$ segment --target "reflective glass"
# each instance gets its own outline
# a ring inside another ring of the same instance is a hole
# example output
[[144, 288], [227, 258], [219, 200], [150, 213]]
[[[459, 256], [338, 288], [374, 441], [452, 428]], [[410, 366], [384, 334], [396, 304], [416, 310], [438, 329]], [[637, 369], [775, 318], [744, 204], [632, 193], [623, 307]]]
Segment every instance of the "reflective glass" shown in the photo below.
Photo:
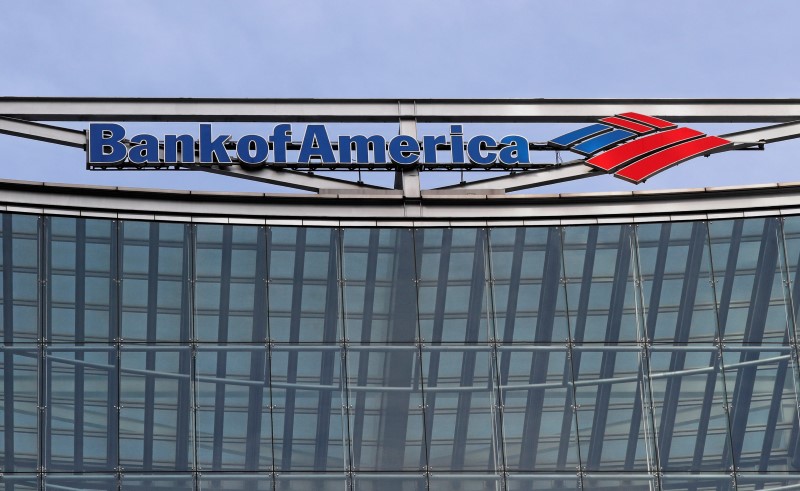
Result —
[[2, 403], [0, 414], [0, 467], [5, 472], [36, 472], [39, 451], [38, 446], [38, 363], [39, 353], [36, 349], [5, 346], [0, 352], [0, 372], [3, 382], [0, 386], [0, 399]]
[[516, 345], [498, 347], [499, 373], [503, 429], [503, 446], [505, 453], [505, 467], [510, 471], [558, 471], [573, 470], [579, 465], [577, 435], [573, 407], [574, 403], [571, 366], [567, 347], [563, 345], [541, 345], [533, 346]]
[[343, 377], [341, 348], [337, 346], [294, 346], [274, 345], [271, 351], [272, 376], [271, 381], [273, 412], [273, 449], [276, 469], [281, 472], [298, 471], [343, 471], [348, 464], [347, 457], [348, 453], [346, 421], [346, 397]]
[[635, 341], [642, 338], [641, 327], [637, 317], [635, 297], [635, 282], [632, 252], [633, 228], [629, 225], [610, 225], [606, 226], [578, 226], [565, 228], [563, 249], [565, 277], [572, 338], [577, 342], [600, 342], [611, 343], [623, 341]]
[[195, 265], [195, 326], [196, 338], [201, 342], [264, 342], [268, 337], [266, 318], [266, 273], [265, 230], [261, 227], [244, 226], [198, 225], [195, 230], [196, 236]]
[[3, 313], [0, 323], [0, 332], [3, 336], [3, 344], [10, 344], [16, 342], [36, 342], [39, 331], [39, 234], [38, 217], [31, 215], [23, 215], [1, 214], [0, 219], [0, 228], [2, 251], [2, 283], [0, 292], [1, 296]]
[[467, 476], [459, 474], [454, 474], [434, 473], [429, 478], [429, 488], [436, 490], [459, 491], [503, 491], [503, 480], [501, 475], [486, 475], [474, 474]]
[[78, 475], [51, 474], [44, 477], [44, 491], [88, 490], [95, 491], [116, 491], [118, 488], [118, 480], [117, 476], [113, 474], [99, 475], [86, 474]]
[[192, 353], [188, 346], [125, 345], [121, 348], [120, 401], [120, 465], [130, 471], [161, 471], [172, 472], [192, 469], [194, 459], [191, 378]]
[[582, 467], [590, 471], [646, 471], [655, 465], [654, 453], [646, 433], [650, 421], [645, 410], [646, 394], [643, 395], [644, 373], [642, 354], [637, 345], [577, 345], [573, 347], [573, 375], [577, 408], [577, 419]]
[[488, 320], [487, 303], [488, 290], [486, 258], [487, 250], [485, 229], [457, 228], [442, 229], [416, 229], [415, 234], [416, 266], [417, 270], [420, 326], [422, 339], [429, 343], [471, 343], [484, 342], [493, 337]]
[[734, 478], [729, 474], [709, 474], [705, 473], [697, 475], [691, 474], [676, 474], [666, 473], [661, 476], [662, 485], [662, 489], [666, 491], [683, 491], [690, 489], [700, 491], [729, 491], [735, 489]]
[[126, 342], [189, 342], [191, 320], [189, 315], [190, 293], [189, 275], [190, 271], [188, 244], [188, 226], [180, 224], [149, 222], [125, 221], [120, 224], [121, 245], [120, 249], [121, 287], [121, 337]]
[[248, 473], [243, 474], [231, 473], [213, 473], [203, 472], [199, 477], [198, 481], [199, 489], [203, 491], [272, 491], [274, 487], [273, 478], [271, 474]]
[[217, 346], [200, 345], [196, 353], [197, 442], [198, 466], [203, 471], [246, 471], [271, 470], [273, 466], [272, 447], [272, 432], [269, 384], [270, 380], [268, 355], [266, 346], [245, 346], [241, 345]]
[[798, 402], [795, 375], [796, 366], [789, 346], [772, 346], [734, 345], [726, 343], [723, 353], [724, 371], [730, 409], [732, 458], [736, 468], [744, 472], [777, 472], [796, 471], [800, 468], [791, 457], [796, 452], [798, 429]]
[[717, 325], [711, 271], [707, 225], [703, 222], [676, 222], [660, 224], [644, 224], [637, 226], [638, 261], [641, 280], [647, 338], [656, 343], [711, 343], [717, 336]]
[[729, 455], [728, 431], [725, 384], [722, 376], [721, 357], [716, 346], [709, 344], [705, 346], [694, 345], [654, 347], [649, 356], [654, 419], [660, 467], [666, 472], [723, 472], [729, 468], [723, 455]]
[[575, 471], [571, 473], [556, 474], [550, 473], [524, 474], [510, 473], [506, 474], [507, 490], [510, 491], [573, 491], [581, 489], [581, 482]]
[[418, 318], [414, 263], [414, 244], [411, 229], [344, 229], [342, 233], [344, 318], [347, 336], [351, 341], [365, 343], [413, 343], [418, 337]]
[[269, 318], [270, 338], [277, 342], [290, 342], [333, 343], [342, 337], [341, 328], [339, 280], [340, 276], [338, 256], [339, 230], [326, 228], [295, 228], [273, 227], [269, 230], [268, 252], [269, 288]]
[[47, 281], [48, 302], [47, 337], [50, 342], [59, 343], [112, 342], [118, 336], [116, 323], [112, 318], [115, 314], [111, 307], [116, 299], [116, 256], [115, 251], [116, 223], [108, 220], [92, 220], [61, 217], [51, 217], [47, 221], [49, 262]]
[[34, 474], [5, 474], [0, 476], [0, 486], [5, 491], [23, 491], [40, 490], [40, 481], [38, 476]]
[[353, 476], [353, 491], [425, 491], [429, 488], [426, 487], [427, 481], [424, 475], [406, 474], [376, 473], [359, 473]]
[[503, 343], [536, 342], [563, 342], [569, 338], [565, 291], [562, 284], [561, 233], [559, 228], [498, 228], [490, 230], [490, 242], [492, 277], [492, 289], [496, 335]]
[[335, 474], [299, 474], [281, 473], [276, 476], [275, 485], [276, 491], [346, 491], [350, 489], [350, 479], [345, 473]]
[[46, 348], [46, 413], [44, 433], [45, 439], [45, 465], [48, 470], [76, 472], [111, 471], [117, 467], [117, 387], [118, 373], [117, 348], [97, 345], [92, 347], [51, 346]]
[[487, 346], [425, 346], [422, 352], [425, 411], [428, 451], [428, 466], [433, 471], [484, 471], [497, 469], [500, 463], [498, 419], [496, 413], [496, 372], [491, 348]]
[[155, 473], [150, 475], [132, 474], [122, 474], [120, 487], [121, 491], [192, 491], [196, 489], [194, 476], [190, 474]]
[[347, 355], [349, 424], [353, 471], [376, 471], [422, 470], [426, 466], [424, 438], [424, 418], [422, 408], [423, 401], [418, 350], [413, 346], [349, 346]]
[[719, 317], [720, 335], [728, 342], [755, 344], [762, 343], [788, 343], [788, 328], [784, 284], [785, 277], [779, 221], [776, 217], [712, 222], [709, 226]]

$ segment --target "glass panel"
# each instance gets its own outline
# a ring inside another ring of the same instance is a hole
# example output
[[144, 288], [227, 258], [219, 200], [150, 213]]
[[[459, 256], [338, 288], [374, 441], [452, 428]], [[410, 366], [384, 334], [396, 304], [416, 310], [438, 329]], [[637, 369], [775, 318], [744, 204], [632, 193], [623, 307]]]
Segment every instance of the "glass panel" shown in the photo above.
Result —
[[294, 228], [272, 227], [269, 232], [269, 318], [271, 339], [278, 342], [296, 342], [327, 343], [335, 342], [342, 337], [339, 312], [340, 292], [338, 287], [339, 269], [337, 257], [338, 230], [326, 228]]
[[722, 337], [728, 342], [756, 344], [761, 343], [788, 343], [788, 331], [783, 279], [781, 267], [784, 263], [779, 242], [779, 222], [777, 218], [753, 218], [755, 219], [712, 222], [710, 228], [719, 317], [719, 326]]
[[267, 338], [266, 307], [266, 258], [264, 228], [251, 226], [197, 225], [196, 232], [195, 272], [195, 327], [197, 339], [202, 342], [264, 342]]
[[726, 343], [723, 355], [726, 388], [729, 395], [731, 428], [731, 444], [733, 451], [733, 461], [738, 470], [748, 472], [780, 472], [800, 470], [793, 456], [796, 451], [798, 424], [798, 401], [794, 380], [795, 365], [789, 346], [737, 346]]
[[632, 227], [628, 225], [608, 225], [610, 226], [566, 227], [564, 234], [564, 266], [567, 285], [567, 300], [573, 339], [577, 342], [599, 342], [612, 343], [620, 341], [635, 341], [642, 338], [637, 320], [636, 312], [632, 254]]
[[120, 465], [128, 471], [179, 471], [193, 468], [192, 418], [193, 412], [190, 388], [191, 352], [189, 347], [126, 345], [121, 348], [120, 398], [122, 407], [120, 411]]
[[25, 491], [38, 490], [40, 489], [38, 476], [27, 474], [5, 474], [0, 476], [0, 487], [6, 491]]
[[435, 343], [471, 343], [484, 342], [495, 335], [488, 332], [490, 328], [487, 311], [486, 231], [482, 229], [458, 228], [454, 229], [417, 229], [415, 233], [420, 325], [423, 341]]
[[334, 345], [325, 347], [275, 345], [271, 351], [274, 454], [276, 468], [282, 472], [301, 470], [328, 471], [344, 470], [347, 464], [347, 439], [344, 417], [345, 406], [344, 384], [341, 373], [342, 354], [340, 347]]
[[506, 478], [508, 491], [556, 491], [579, 490], [581, 484], [576, 471], [571, 473], [557, 474], [525, 474], [507, 473]]
[[163, 473], [146, 475], [136, 474], [123, 474], [121, 481], [121, 491], [191, 491], [195, 489], [195, 480], [192, 474], [164, 474]]
[[433, 471], [495, 470], [498, 465], [498, 427], [495, 417], [495, 373], [490, 346], [458, 347], [423, 347], [423, 377], [426, 411], [426, 421], [429, 467]]
[[344, 473], [338, 474], [292, 474], [285, 473], [276, 475], [276, 491], [347, 491], [349, 488], [349, 478]]
[[493, 296], [497, 338], [504, 343], [535, 342], [563, 342], [569, 338], [565, 293], [562, 283], [560, 228], [521, 228], [494, 228], [490, 232], [490, 242]]
[[657, 343], [712, 343], [717, 335], [714, 294], [711, 278], [710, 255], [708, 251], [708, 234], [705, 222], [678, 222], [659, 224], [645, 224], [637, 226], [639, 269], [642, 281], [642, 291], [648, 339]]
[[273, 479], [271, 474], [266, 474], [250, 473], [246, 474], [224, 473], [217, 474], [205, 472], [199, 475], [199, 489], [203, 491], [273, 491]]
[[121, 223], [121, 274], [122, 278], [121, 289], [122, 312], [121, 317], [121, 333], [125, 342], [188, 342], [190, 335], [189, 299], [190, 293], [189, 281], [188, 226], [180, 224], [126, 221]]
[[354, 491], [427, 491], [425, 475], [403, 474], [377, 473], [371, 474], [367, 473], [359, 473], [354, 476], [353, 481]]
[[503, 480], [501, 475], [473, 475], [453, 474], [449, 475], [445, 474], [436, 473], [431, 475], [429, 479], [430, 489], [435, 490], [460, 491], [502, 491], [503, 487]]
[[196, 354], [197, 400], [198, 465], [203, 471], [271, 470], [273, 465], [272, 450], [272, 432], [270, 408], [269, 369], [267, 350], [265, 346], [240, 346], [214, 347], [200, 345]]
[[783, 231], [785, 247], [785, 257], [787, 264], [787, 270], [783, 277], [788, 280], [791, 293], [791, 301], [789, 304], [790, 309], [787, 309], [792, 316], [793, 322], [789, 323], [795, 340], [800, 339], [800, 335], [798, 335], [797, 317], [800, 312], [800, 217], [796, 216], [792, 216], [783, 218]]
[[112, 312], [112, 301], [116, 298], [115, 247], [114, 238], [116, 234], [115, 222], [104, 220], [92, 220], [56, 217], [48, 218], [49, 264], [47, 280], [48, 302], [47, 331], [50, 342], [58, 343], [111, 342], [117, 337], [117, 328]]
[[39, 295], [38, 274], [39, 264], [38, 217], [31, 215], [17, 215], [3, 214], [0, 223], [2, 238], [2, 282], [0, 296], [3, 312], [0, 328], [4, 344], [10, 344], [14, 342], [36, 342], [38, 333], [39, 306]]
[[422, 409], [422, 393], [418, 352], [415, 346], [402, 347], [358, 346], [350, 345], [347, 355], [349, 422], [353, 471], [384, 471], [421, 470], [426, 466], [424, 440], [424, 419]]
[[665, 474], [661, 476], [662, 484], [662, 489], [666, 491], [684, 491], [689, 489], [700, 491], [728, 491], [734, 489], [734, 481], [732, 476], [723, 474], [717, 475], [702, 474], [698, 475], [688, 474]]
[[615, 491], [619, 490], [632, 491], [650, 491], [658, 489], [655, 477], [638, 474], [634, 475], [619, 474], [613, 475], [590, 474], [583, 477], [583, 489], [592, 490], [602, 490]]
[[719, 354], [715, 346], [690, 345], [686, 346], [654, 346], [649, 358], [652, 395], [660, 465], [665, 472], [703, 471], [720, 472], [728, 471], [729, 465], [724, 457], [728, 453], [728, 421], [725, 410], [725, 388], [721, 370]]
[[350, 340], [365, 343], [412, 343], [418, 338], [418, 320], [414, 265], [413, 236], [410, 229], [344, 229], [343, 234], [343, 261], [345, 326]]
[[742, 472], [737, 475], [737, 491], [769, 490], [772, 489], [778, 490], [785, 489], [783, 490], [798, 489], [800, 486], [800, 475], [796, 473], [791, 474], [777, 473], [772, 473], [762, 474], [756, 473]]
[[117, 352], [114, 347], [98, 346], [88, 347], [46, 347], [47, 356], [46, 361], [47, 383], [45, 435], [45, 466], [50, 471], [84, 472], [89, 471], [113, 471], [117, 466]]
[[648, 414], [644, 410], [642, 356], [637, 345], [578, 345], [573, 347], [573, 364], [576, 399], [578, 406], [577, 415], [582, 467], [590, 471], [647, 471], [655, 466], [652, 448], [645, 434], [650, 422]]
[[79, 475], [65, 475], [52, 474], [44, 476], [44, 487], [45, 491], [61, 491], [84, 490], [111, 491], [116, 491], [118, 487], [118, 480], [116, 474], [98, 475], [85, 474]]
[[3, 382], [0, 388], [0, 399], [3, 403], [0, 407], [0, 463], [0, 468], [4, 472], [36, 472], [39, 451], [38, 444], [38, 360], [39, 354], [38, 350], [6, 346], [0, 352], [0, 372]]
[[502, 409], [503, 433], [506, 469], [513, 471], [536, 471], [575, 470], [578, 465], [577, 433], [573, 409], [572, 376], [567, 349], [564, 345], [516, 346], [498, 346]]

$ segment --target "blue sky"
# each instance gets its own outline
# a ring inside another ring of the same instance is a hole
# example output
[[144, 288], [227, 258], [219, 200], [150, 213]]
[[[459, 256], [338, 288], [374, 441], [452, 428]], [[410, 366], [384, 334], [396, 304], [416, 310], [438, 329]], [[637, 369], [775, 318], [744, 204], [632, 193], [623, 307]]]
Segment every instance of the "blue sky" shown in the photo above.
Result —
[[[0, 25], [0, 95], [27, 96], [409, 98], [683, 98], [757, 98], [800, 97], [800, 29], [800, 2], [793, 0], [758, 2], [675, 0], [657, 2], [633, 1], [461, 1], [439, 0], [391, 2], [377, 1], [162, 1], [29, 0], [2, 3]], [[91, 173], [84, 170], [83, 152], [0, 135], [1, 178], [154, 187], [262, 191], [276, 190], [269, 186], [199, 173]], [[800, 181], [796, 156], [800, 148], [798, 140], [773, 144], [764, 152], [733, 152], [691, 162], [668, 171], [638, 187], [610, 177], [563, 184], [543, 191], [624, 190]], [[517, 130], [536, 141], [559, 135], [563, 127], [528, 125]], [[737, 127], [695, 127], [714, 133], [734, 131]], [[509, 131], [505, 127], [488, 129], [499, 137]], [[484, 130], [480, 125], [468, 125], [473, 131]]]

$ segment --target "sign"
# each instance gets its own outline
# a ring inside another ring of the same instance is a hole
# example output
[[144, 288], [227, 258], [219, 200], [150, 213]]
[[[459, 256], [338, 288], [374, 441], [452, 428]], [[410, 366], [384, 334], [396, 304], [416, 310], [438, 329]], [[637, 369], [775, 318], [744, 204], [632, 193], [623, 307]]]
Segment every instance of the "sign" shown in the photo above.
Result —
[[[166, 134], [160, 138], [152, 134], [142, 133], [128, 137], [123, 126], [111, 123], [91, 124], [88, 133], [87, 167], [92, 168], [182, 166], [240, 165], [244, 170], [256, 170], [266, 166], [304, 168], [324, 165], [330, 168], [363, 165], [369, 167], [401, 168], [416, 166], [432, 168], [432, 164], [441, 164], [448, 168], [524, 169], [530, 166], [530, 150], [566, 150], [583, 156], [586, 165], [637, 184], [674, 165], [699, 156], [730, 149], [733, 144], [728, 140], [643, 114], [628, 112], [601, 119], [596, 123], [565, 134], [544, 143], [529, 142], [524, 136], [510, 135], [498, 138], [481, 134], [465, 139], [462, 125], [452, 124], [447, 135], [424, 135], [420, 139], [407, 135], [399, 135], [388, 139], [381, 135], [343, 135], [332, 139], [324, 123], [306, 125], [299, 142], [292, 141], [295, 133], [291, 124], [278, 124], [267, 135], [247, 134], [235, 141], [230, 134], [215, 134], [211, 124], [200, 124], [197, 137], [186, 134]], [[296, 151], [296, 157], [289, 158], [289, 150]]]

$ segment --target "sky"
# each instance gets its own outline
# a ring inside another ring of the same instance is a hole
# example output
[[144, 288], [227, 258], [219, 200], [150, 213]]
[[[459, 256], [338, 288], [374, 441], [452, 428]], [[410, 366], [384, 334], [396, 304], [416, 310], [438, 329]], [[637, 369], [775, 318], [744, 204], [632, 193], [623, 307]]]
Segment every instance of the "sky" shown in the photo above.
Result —
[[[406, 0], [399, 2], [374, 0], [188, 1], [0, 0], [0, 96], [216, 97], [267, 98], [800, 98], [800, 28], [800, 3], [796, 0], [743, 1], [539, 0]], [[0, 179], [202, 190], [277, 192], [280, 187], [197, 172], [92, 172], [85, 170], [85, 154], [80, 150], [0, 135]], [[771, 144], [764, 152], [730, 152], [684, 163], [638, 186], [608, 176], [544, 187], [531, 192], [623, 191], [800, 181], [800, 168], [796, 161], [800, 140]], [[467, 125], [465, 132], [520, 133], [535, 141], [547, 140], [579, 125]], [[692, 125], [711, 134], [721, 134], [764, 124], [744, 125]], [[157, 133], [159, 126], [143, 124], [134, 127]], [[255, 132], [271, 130], [272, 124], [255, 126]], [[555, 161], [548, 152], [536, 161]], [[63, 124], [78, 129], [86, 124]]]

